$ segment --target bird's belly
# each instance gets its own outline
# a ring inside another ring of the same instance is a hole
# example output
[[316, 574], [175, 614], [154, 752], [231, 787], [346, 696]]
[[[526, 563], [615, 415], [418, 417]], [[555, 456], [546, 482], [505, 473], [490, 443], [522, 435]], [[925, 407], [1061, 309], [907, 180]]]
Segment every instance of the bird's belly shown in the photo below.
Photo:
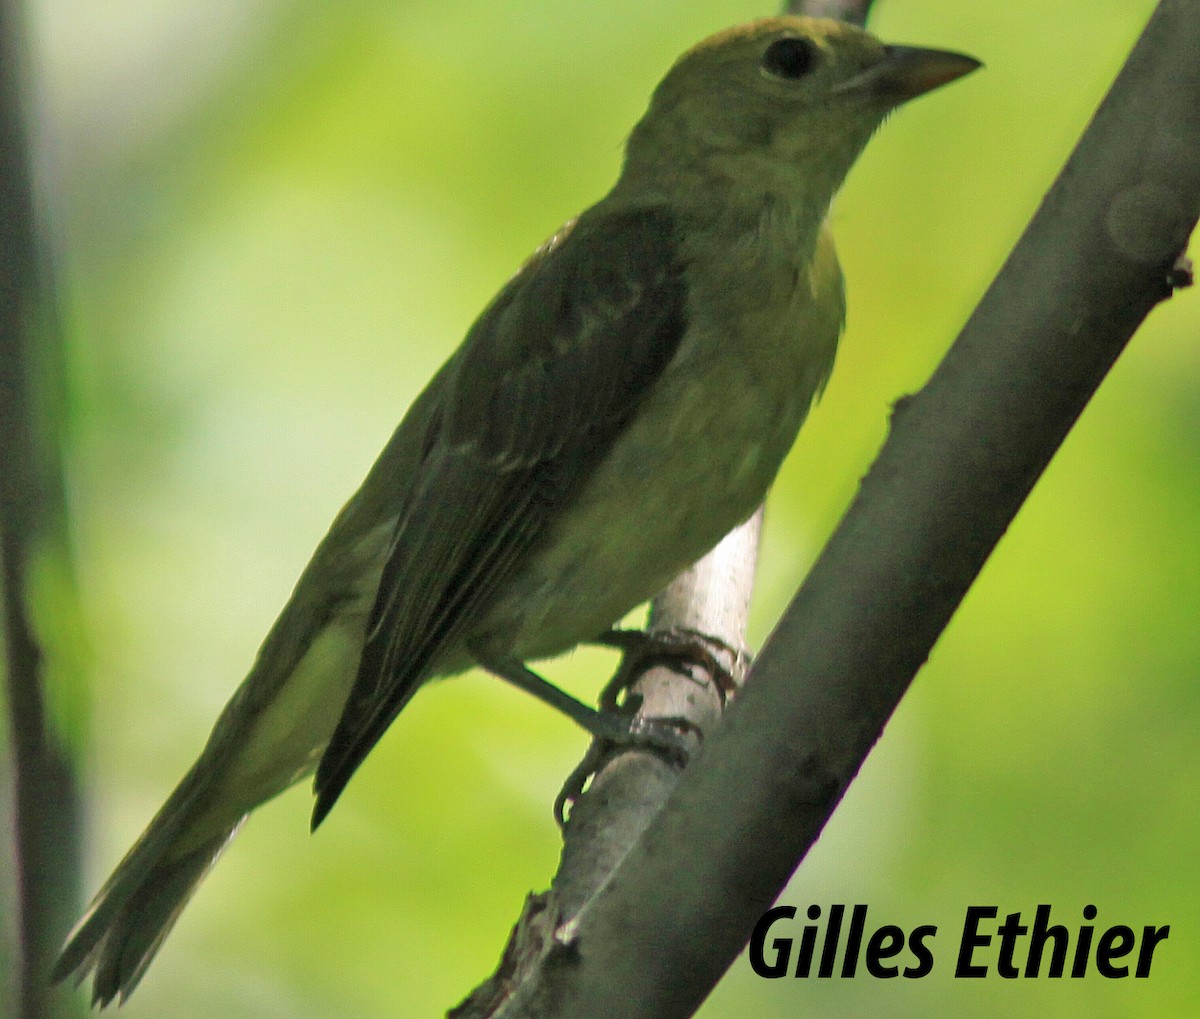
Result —
[[556, 655], [606, 630], [631, 609], [659, 592], [671, 579], [715, 545], [728, 531], [749, 516], [762, 500], [806, 413], [812, 394], [749, 392], [735, 380], [710, 373], [699, 379], [686, 377], [657, 388], [555, 525], [528, 566], [513, 581], [480, 630], [505, 637], [496, 643], [523, 660]]

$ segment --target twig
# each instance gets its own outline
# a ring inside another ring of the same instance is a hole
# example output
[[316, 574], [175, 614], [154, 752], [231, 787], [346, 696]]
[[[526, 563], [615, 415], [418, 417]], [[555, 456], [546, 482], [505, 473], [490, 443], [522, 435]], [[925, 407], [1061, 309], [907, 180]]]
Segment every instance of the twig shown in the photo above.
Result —
[[838, 19], [861, 26], [865, 25], [874, 0], [790, 0], [785, 6], [785, 13]]

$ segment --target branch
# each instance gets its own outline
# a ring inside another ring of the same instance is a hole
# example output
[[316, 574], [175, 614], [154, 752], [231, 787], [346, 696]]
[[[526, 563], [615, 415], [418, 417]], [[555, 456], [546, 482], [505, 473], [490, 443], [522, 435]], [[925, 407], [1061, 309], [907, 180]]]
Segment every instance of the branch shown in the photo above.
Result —
[[790, 0], [785, 5], [785, 13], [790, 14], [839, 19], [860, 26], [865, 25], [874, 0]]
[[[681, 773], [657, 755], [621, 749], [593, 762], [590, 751], [583, 767], [595, 773], [586, 792], [577, 801], [563, 830], [564, 843], [559, 868], [548, 891], [528, 897], [496, 972], [449, 1014], [454, 1019], [479, 1019], [497, 1014], [517, 986], [536, 973], [552, 946], [559, 926], [581, 911], [602, 886], [668, 798]], [[653, 633], [687, 632], [703, 636], [703, 641], [735, 681], [742, 679], [742, 653], [762, 520], [762, 509], [728, 535], [710, 553], [674, 581], [652, 604], [649, 630]], [[642, 671], [630, 689], [643, 699], [637, 713], [646, 718], [686, 718], [706, 736], [720, 720], [724, 705], [713, 678], [703, 670], [685, 671], [663, 665]]]
[[62, 380], [45, 376], [61, 366], [47, 280], [40, 263], [27, 145], [22, 122], [22, 59], [16, 3], [0, 0], [0, 439], [0, 595], [3, 599], [3, 648], [9, 711], [15, 868], [13, 925], [17, 1002], [15, 1014], [27, 1019], [66, 1014], [73, 1006], [70, 991], [50, 989], [45, 975], [77, 903], [79, 870], [77, 793], [69, 760], [48, 722], [44, 691], [45, 662], [30, 609], [30, 580], [34, 561], [58, 551], [65, 515], [60, 464], [43, 396]]
[[[1115, 84], [1019, 244], [923, 392], [898, 403], [890, 437], [851, 507], [761, 654], [750, 683], [634, 847], [578, 916], [552, 933], [546, 958], [502, 1010], [505, 1017], [620, 1015], [629, 1019], [689, 1017], [737, 956], [756, 920], [779, 893], [822, 828], [958, 604], [1050, 459], [1141, 321], [1182, 276], [1174, 270], [1200, 207], [1200, 64], [1200, 9], [1186, 0], [1162, 0]], [[687, 867], [680, 867], [680, 847], [687, 847]]]

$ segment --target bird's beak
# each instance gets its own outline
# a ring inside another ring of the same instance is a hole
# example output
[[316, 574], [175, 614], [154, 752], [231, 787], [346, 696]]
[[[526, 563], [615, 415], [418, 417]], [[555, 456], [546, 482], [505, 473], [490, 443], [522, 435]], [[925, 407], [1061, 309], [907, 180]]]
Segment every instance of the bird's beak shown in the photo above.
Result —
[[899, 46], [885, 46], [882, 59], [876, 64], [842, 84], [836, 92], [855, 92], [876, 97], [893, 106], [900, 104], [959, 78], [982, 66], [981, 62], [970, 56], [950, 51]]

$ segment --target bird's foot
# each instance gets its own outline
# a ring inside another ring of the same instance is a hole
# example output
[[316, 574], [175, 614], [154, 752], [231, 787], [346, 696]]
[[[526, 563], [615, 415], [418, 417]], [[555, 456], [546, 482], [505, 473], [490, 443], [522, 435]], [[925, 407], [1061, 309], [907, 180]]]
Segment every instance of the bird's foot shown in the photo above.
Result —
[[713, 683], [722, 710], [732, 694], [736, 691], [748, 665], [748, 655], [719, 640], [693, 630], [678, 628], [654, 631], [612, 629], [596, 638], [594, 642], [623, 651], [622, 663], [599, 697], [600, 710], [595, 720], [604, 724], [589, 726], [595, 738], [581, 762], [567, 778], [555, 802], [555, 818], [563, 825], [566, 807], [580, 797], [590, 779], [616, 754], [628, 750], [647, 750], [674, 767], [682, 768], [701, 742], [703, 734], [699, 725], [689, 718], [667, 714], [658, 717], [642, 714], [643, 695], [631, 688], [644, 673], [655, 666], [664, 665], [697, 684]]
[[[620, 667], [601, 693], [599, 702], [603, 711], [617, 711], [624, 704], [620, 694], [629, 691], [634, 681], [646, 670], [656, 665], [674, 666], [682, 673], [697, 682], [706, 682], [706, 677], [715, 683], [723, 707], [731, 695], [735, 693], [749, 666], [749, 654], [716, 638], [691, 629], [672, 628], [655, 631], [624, 629], [609, 630], [595, 639], [596, 643], [622, 650], [623, 656]], [[694, 666], [701, 670], [701, 676], [686, 666]]]
[[699, 727], [685, 718], [650, 718], [635, 714], [641, 702], [640, 694], [632, 694], [614, 711], [603, 711], [599, 716], [616, 724], [602, 735], [595, 733], [593, 740], [583, 758], [565, 780], [554, 802], [554, 817], [561, 828], [565, 823], [567, 807], [578, 799], [593, 776], [616, 754], [631, 751], [645, 751], [653, 754], [670, 766], [681, 770], [685, 766], [704, 736]]

